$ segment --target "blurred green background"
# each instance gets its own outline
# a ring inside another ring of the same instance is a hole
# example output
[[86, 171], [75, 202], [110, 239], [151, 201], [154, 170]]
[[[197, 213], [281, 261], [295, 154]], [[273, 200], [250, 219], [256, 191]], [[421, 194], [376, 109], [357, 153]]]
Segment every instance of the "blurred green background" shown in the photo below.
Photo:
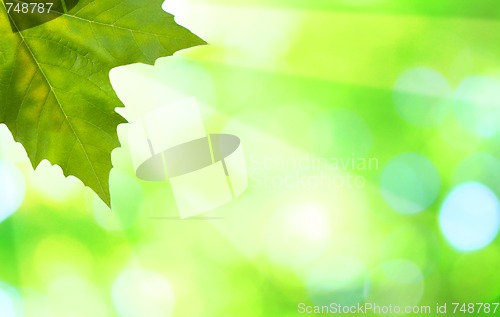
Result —
[[[234, 134], [241, 138], [248, 164], [249, 188], [240, 198], [199, 218], [176, 220], [177, 210], [168, 183], [147, 183], [135, 178], [123, 126], [118, 128], [123, 146], [114, 151], [111, 178], [112, 211], [75, 178], [64, 178], [59, 167], [43, 162], [34, 172], [22, 147], [14, 142], [5, 125], [0, 127], [0, 316], [81, 317], [118, 316], [122, 317], [299, 316], [298, 304], [314, 305], [376, 303], [381, 305], [420, 306], [449, 303], [447, 315], [453, 315], [451, 303], [500, 302], [499, 202], [500, 186], [500, 27], [497, 1], [277, 0], [167, 0], [163, 8], [176, 15], [176, 21], [208, 41], [210, 46], [197, 47], [157, 61], [155, 69], [163, 79], [159, 86], [173, 96], [197, 96], [208, 132]], [[133, 85], [134, 78], [124, 76], [119, 83]], [[155, 91], [144, 91], [144, 104]]]

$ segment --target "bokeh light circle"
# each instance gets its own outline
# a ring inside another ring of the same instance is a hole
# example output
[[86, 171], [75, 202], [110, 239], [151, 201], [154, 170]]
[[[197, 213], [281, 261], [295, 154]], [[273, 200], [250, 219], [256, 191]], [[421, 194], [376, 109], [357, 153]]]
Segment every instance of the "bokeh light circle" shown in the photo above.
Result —
[[455, 110], [458, 121], [466, 128], [478, 135], [482, 137], [491, 137], [499, 131], [500, 127], [500, 81], [492, 78], [477, 76], [464, 79], [460, 84], [457, 89], [455, 97]]
[[18, 291], [9, 285], [2, 282], [0, 282], [0, 315], [3, 317], [17, 317], [21, 316], [20, 298]]
[[7, 218], [18, 209], [24, 200], [25, 192], [25, 183], [23, 175], [17, 167], [6, 162], [0, 161], [0, 223]]
[[382, 173], [381, 180], [381, 185], [382, 195], [391, 207], [397, 211], [404, 214], [414, 214], [422, 211], [427, 208], [434, 202], [438, 195], [440, 187], [440, 179], [437, 171], [432, 162], [428, 159], [416, 153], [406, 153], [396, 157], [387, 164]]
[[473, 251], [483, 248], [492, 242], [498, 233], [500, 222], [500, 205], [497, 197], [489, 188], [482, 184], [477, 182], [468, 182], [455, 187], [443, 203], [439, 216], [439, 223], [443, 234], [449, 243], [458, 250], [463, 251]]
[[439, 73], [431, 68], [413, 68], [403, 73], [398, 79], [395, 85], [393, 98], [396, 109], [400, 116], [407, 121], [415, 125], [422, 126], [435, 126], [442, 122], [451, 109], [451, 89], [446, 79]]
[[387, 260], [403, 258], [410, 261], [423, 268], [429, 265], [431, 247], [432, 236], [434, 231], [428, 228], [411, 223], [409, 224], [401, 224], [385, 234], [385, 238], [380, 248], [380, 255], [382, 259]]
[[64, 275], [80, 275], [86, 277], [90, 276], [94, 266], [94, 256], [88, 246], [81, 240], [75, 239], [75, 237], [62, 234], [45, 235], [37, 244], [32, 255], [32, 263], [29, 268], [36, 274], [38, 279], [44, 283], [48, 283]]
[[63, 275], [52, 280], [48, 286], [47, 298], [52, 316], [89, 317], [87, 316], [98, 317], [105, 317], [111, 314], [100, 291], [96, 285], [92, 284], [90, 280], [78, 275]]
[[475, 153], [466, 158], [459, 164], [454, 173], [453, 178], [453, 184], [459, 184], [474, 181], [479, 182], [494, 190], [498, 195], [500, 188], [500, 160], [491, 154], [484, 152], [475, 152]]
[[167, 317], [172, 315], [174, 304], [174, 292], [172, 287], [165, 277], [158, 273], [136, 268], [131, 268], [122, 272], [115, 281], [112, 288], [112, 299], [115, 307], [121, 317], [141, 317], [145, 316], [152, 317]]
[[328, 244], [331, 233], [330, 219], [324, 207], [320, 204], [313, 202], [306, 202], [280, 209], [272, 216], [268, 224], [267, 237], [267, 241], [266, 245], [269, 258], [277, 264], [294, 268], [298, 268], [313, 261], [321, 256]]
[[424, 291], [424, 277], [419, 267], [410, 261], [402, 259], [396, 259], [384, 262], [374, 269], [370, 275], [370, 284], [367, 298], [367, 302], [377, 303], [379, 305], [389, 305], [402, 307], [407, 306], [412, 306], [418, 304], [422, 298]]
[[315, 305], [329, 305], [334, 298], [337, 304], [345, 305], [355, 305], [362, 302], [365, 296], [368, 277], [366, 269], [364, 265], [360, 260], [353, 257], [343, 256], [335, 256], [323, 260], [316, 263], [310, 267], [306, 275], [306, 280], [309, 297]]

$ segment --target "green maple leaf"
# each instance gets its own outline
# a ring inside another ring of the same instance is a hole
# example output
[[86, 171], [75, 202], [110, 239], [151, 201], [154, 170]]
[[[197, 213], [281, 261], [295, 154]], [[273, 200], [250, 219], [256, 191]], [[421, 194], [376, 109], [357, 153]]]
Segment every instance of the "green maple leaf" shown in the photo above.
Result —
[[93, 190], [109, 205], [109, 175], [111, 168], [111, 151], [119, 145], [116, 129], [117, 125], [126, 121], [113, 110], [123, 106], [113, 90], [109, 80], [109, 71], [114, 67], [138, 62], [152, 64], [158, 57], [171, 55], [178, 50], [206, 43], [194, 34], [174, 22], [173, 16], [163, 11], [161, 7], [163, 0], [63, 0], [55, 1], [51, 12], [28, 14], [8, 12], [9, 1], [3, 0], [0, 7], [0, 123], [5, 123], [16, 141], [23, 145], [34, 168], [44, 159], [61, 166], [65, 176], [74, 175]]

